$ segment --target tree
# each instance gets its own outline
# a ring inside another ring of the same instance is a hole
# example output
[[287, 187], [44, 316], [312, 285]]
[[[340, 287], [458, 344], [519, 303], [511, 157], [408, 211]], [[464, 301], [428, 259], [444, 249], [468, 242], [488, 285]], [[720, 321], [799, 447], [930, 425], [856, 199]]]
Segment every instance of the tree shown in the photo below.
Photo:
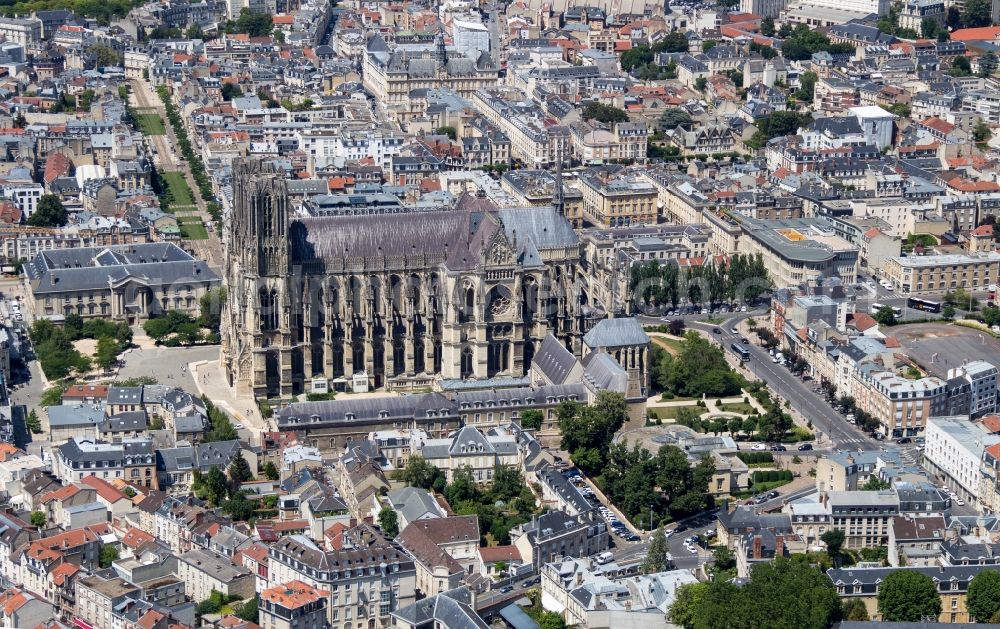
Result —
[[227, 30], [228, 32], [245, 33], [252, 37], [265, 37], [270, 35], [273, 29], [273, 21], [271, 15], [262, 13], [251, 13], [248, 8], [243, 8], [231, 31]]
[[878, 592], [878, 609], [882, 616], [882, 621], [901, 622], [917, 622], [926, 617], [937, 618], [941, 611], [941, 602], [935, 582], [928, 576], [919, 572], [908, 570], [897, 570], [887, 575]]
[[248, 521], [252, 519], [256, 510], [256, 504], [247, 498], [246, 493], [242, 491], [238, 491], [233, 495], [231, 499], [223, 501], [220, 506], [223, 512], [229, 515], [236, 521]]
[[811, 102], [814, 98], [815, 89], [815, 85], [818, 80], [818, 76], [815, 72], [807, 71], [802, 74], [799, 79], [800, 89], [795, 93], [795, 97], [799, 100], [807, 101]]
[[119, 551], [114, 545], [106, 544], [101, 548], [99, 562], [100, 567], [107, 568], [111, 566], [113, 562], [119, 558]]
[[41, 528], [45, 526], [47, 522], [47, 517], [44, 511], [32, 511], [30, 517], [30, 521], [32, 525], [36, 527]]
[[544, 611], [538, 616], [537, 623], [540, 629], [565, 629], [566, 625], [562, 616], [556, 612]]
[[763, 18], [760, 25], [761, 33], [768, 37], [773, 37], [776, 31], [773, 17], [768, 17]]
[[259, 619], [258, 598], [255, 596], [246, 601], [233, 604], [233, 615], [243, 620], [254, 623], [258, 623]]
[[921, 21], [921, 33], [924, 38], [933, 39], [937, 36], [939, 28], [938, 21], [928, 16]]
[[115, 49], [105, 44], [98, 43], [88, 47], [87, 51], [94, 59], [96, 67], [122, 66], [122, 55]]
[[200, 326], [214, 331], [218, 331], [220, 323], [222, 309], [227, 299], [227, 289], [224, 287], [216, 287], [205, 292], [199, 300], [200, 314], [198, 322]]
[[993, 570], [982, 570], [972, 579], [968, 587], [966, 607], [971, 617], [980, 622], [990, 621], [1000, 610], [1000, 572]]
[[945, 304], [942, 309], [942, 317], [947, 320], [953, 320], [956, 314], [956, 310], [954, 306], [950, 304]]
[[457, 130], [452, 126], [443, 126], [436, 129], [435, 133], [440, 135], [444, 135], [448, 136], [452, 140], [456, 140], [457, 136]]
[[279, 472], [274, 462], [272, 461], [267, 461], [263, 467], [263, 473], [265, 477], [269, 480], [279, 480]]
[[399, 525], [398, 516], [395, 510], [389, 506], [385, 506], [380, 511], [378, 515], [379, 526], [383, 534], [391, 539], [396, 537], [399, 533]]
[[963, 56], [958, 56], [953, 60], [952, 65], [948, 72], [949, 75], [955, 77], [963, 77], [972, 75], [971, 69], [971, 65], [968, 59]]
[[989, 140], [992, 136], [992, 132], [988, 124], [982, 120], [979, 120], [973, 128], [973, 138], [976, 143], [983, 143]]
[[521, 426], [526, 429], [531, 430], [537, 430], [541, 428], [544, 417], [542, 411], [535, 409], [530, 409], [521, 413]]
[[222, 85], [220, 92], [224, 101], [230, 101], [234, 98], [243, 96], [242, 89], [237, 84], [227, 82]]
[[40, 197], [35, 210], [27, 219], [27, 225], [34, 227], [60, 227], [65, 226], [68, 220], [68, 214], [59, 196], [50, 194], [45, 194]]
[[237, 453], [231, 462], [228, 470], [228, 474], [235, 487], [253, 478], [253, 473], [248, 463], [241, 453]]
[[228, 493], [228, 482], [222, 471], [216, 466], [212, 466], [208, 473], [202, 476], [202, 486], [204, 489], [204, 497], [214, 504], [219, 505]]
[[692, 124], [693, 120], [689, 113], [683, 109], [677, 108], [669, 108], [664, 111], [660, 118], [659, 124], [662, 129], [666, 130], [675, 129], [681, 126], [688, 127]]
[[891, 484], [872, 474], [864, 485], [860, 489], [864, 491], [881, 491], [889, 488]]
[[997, 69], [1000, 59], [994, 51], [988, 51], [980, 57], [978, 65], [979, 65], [978, 77], [985, 78], [993, 74]]
[[104, 372], [108, 372], [115, 363], [119, 354], [122, 350], [121, 346], [117, 340], [108, 336], [103, 336], [98, 339], [95, 354], [95, 364]]
[[440, 469], [430, 463], [421, 456], [417, 455], [410, 457], [405, 467], [396, 474], [408, 485], [430, 490], [433, 486], [436, 478], [443, 475]]
[[42, 432], [42, 429], [39, 417], [35, 409], [33, 409], [29, 412], [25, 421], [27, 427], [32, 434], [38, 434]]
[[803, 555], [791, 558], [778, 557], [772, 562], [755, 565], [751, 572], [749, 582], [741, 588], [726, 579], [717, 579], [693, 588], [686, 586], [678, 589], [677, 601], [681, 604], [671, 609], [671, 620], [685, 628], [760, 627], [785, 627], [799, 629], [825, 629], [840, 616], [841, 606], [835, 587], [825, 575], [810, 565]]
[[992, 4], [990, 0], [967, 0], [961, 15], [962, 25], [967, 28], [990, 26], [992, 21]]
[[196, 24], [192, 24], [185, 32], [185, 36], [187, 39], [191, 39], [195, 40], [200, 39], [204, 39], [204, 33], [200, 26]]
[[709, 583], [688, 583], [677, 589], [674, 601], [669, 611], [670, 622], [686, 629], [694, 629], [703, 598], [709, 587]]
[[689, 44], [686, 35], [679, 31], [675, 31], [668, 34], [663, 38], [654, 44], [652, 51], [657, 53], [661, 52], [676, 53], [681, 53], [688, 52], [689, 48]]
[[893, 310], [891, 306], [883, 306], [875, 313], [874, 317], [875, 321], [881, 325], [888, 326], [892, 326], [896, 324], [896, 318]]
[[866, 607], [860, 599], [851, 598], [844, 600], [842, 614], [843, 618], [849, 621], [857, 621], [866, 622], [870, 620]]
[[594, 119], [603, 123], [616, 123], [627, 122], [629, 119], [627, 112], [616, 107], [595, 102], [590, 102], [584, 108], [582, 114], [583, 120], [590, 120]]
[[649, 548], [643, 562], [643, 570], [646, 574], [662, 572], [668, 569], [669, 565], [668, 553], [669, 549], [663, 527], [661, 525], [654, 533], [651, 539]]
[[845, 535], [843, 529], [830, 529], [822, 534], [820, 538], [826, 546], [828, 554], [833, 561], [835, 566], [839, 566], [840, 555], [841, 549], [845, 540]]

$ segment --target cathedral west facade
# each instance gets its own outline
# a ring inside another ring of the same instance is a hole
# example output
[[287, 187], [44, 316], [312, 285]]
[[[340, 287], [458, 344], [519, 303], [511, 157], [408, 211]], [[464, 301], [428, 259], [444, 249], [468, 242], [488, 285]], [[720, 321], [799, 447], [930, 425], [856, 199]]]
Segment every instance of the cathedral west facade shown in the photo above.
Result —
[[250, 389], [257, 397], [286, 398], [305, 391], [314, 378], [342, 382], [364, 373], [373, 387], [403, 390], [429, 386], [437, 379], [477, 379], [527, 375], [532, 358], [549, 331], [577, 355], [581, 352], [582, 336], [604, 313], [590, 305], [580, 268], [580, 241], [558, 206], [498, 209], [486, 199], [464, 195], [450, 211], [311, 218], [291, 218], [285, 180], [265, 162], [255, 159], [234, 162], [233, 210], [227, 235], [225, 281], [228, 297], [222, 320], [223, 363], [231, 385]]

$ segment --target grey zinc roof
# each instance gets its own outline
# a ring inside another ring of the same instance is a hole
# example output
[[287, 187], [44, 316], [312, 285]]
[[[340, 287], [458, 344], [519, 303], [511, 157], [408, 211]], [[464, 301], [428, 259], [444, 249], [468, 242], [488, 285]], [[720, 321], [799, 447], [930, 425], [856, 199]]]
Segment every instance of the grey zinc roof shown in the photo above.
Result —
[[95, 426], [103, 420], [103, 410], [94, 408], [87, 406], [61, 405], [46, 408], [50, 426], [55, 428], [59, 428], [75, 426]]
[[628, 346], [633, 345], [646, 345], [651, 341], [636, 318], [624, 317], [622, 318], [604, 319], [600, 321], [588, 332], [584, 336], [584, 343], [591, 348]]
[[219, 282], [220, 278], [206, 263], [191, 256], [172, 243], [145, 243], [101, 248], [85, 248], [50, 250], [37, 254], [24, 268], [35, 293], [48, 293], [92, 289], [106, 289], [110, 283], [115, 284], [132, 277], [154, 286], [186, 281], [199, 282]]
[[584, 360], [585, 376], [586, 380], [594, 385], [597, 389], [625, 393], [627, 389], [628, 375], [618, 362], [609, 354], [602, 352], [594, 352], [587, 355]]
[[538, 351], [532, 359], [532, 366], [537, 369], [553, 384], [562, 384], [577, 363], [575, 356], [550, 332], [543, 341]]
[[484, 453], [495, 453], [495, 449], [490, 441], [475, 427], [467, 425], [459, 430], [452, 438], [452, 443], [449, 449], [449, 453], [453, 455], [463, 454], [468, 452], [473, 453], [481, 452]]
[[472, 597], [469, 589], [463, 586], [422, 600], [396, 611], [393, 615], [405, 620], [409, 625], [416, 626], [432, 625], [446, 629], [490, 629], [488, 625], [479, 617], [472, 607]]
[[579, 239], [569, 222], [552, 207], [534, 207], [530, 208], [507, 208], [496, 211], [503, 225], [508, 241], [512, 243], [517, 242], [520, 248], [527, 238], [539, 251], [578, 246]]
[[293, 403], [277, 412], [277, 421], [280, 428], [287, 428], [295, 425], [297, 420], [301, 423], [309, 423], [314, 416], [319, 421], [347, 421], [347, 415], [353, 415], [352, 421], [368, 421], [379, 419], [382, 411], [386, 412], [389, 418], [401, 417], [405, 418], [424, 417], [428, 411], [443, 411], [449, 415], [454, 413], [453, 403], [440, 393], [427, 393], [407, 396], [334, 400], [335, 401]]
[[402, 515], [406, 522], [413, 522], [428, 516], [435, 517], [441, 517], [441, 510], [437, 503], [426, 490], [412, 487], [403, 488], [389, 491], [388, 496], [390, 502]]

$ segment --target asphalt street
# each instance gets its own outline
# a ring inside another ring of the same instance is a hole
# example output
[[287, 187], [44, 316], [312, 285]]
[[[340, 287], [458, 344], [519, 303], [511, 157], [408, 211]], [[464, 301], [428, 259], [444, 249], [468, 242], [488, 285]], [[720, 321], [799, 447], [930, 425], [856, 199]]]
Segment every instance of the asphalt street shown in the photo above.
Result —
[[[757, 379], [764, 380], [779, 399], [789, 401], [791, 409], [812, 423], [814, 430], [821, 432], [831, 440], [833, 449], [855, 449], [860, 446], [877, 447], [878, 443], [851, 424], [833, 409], [823, 396], [816, 392], [786, 368], [773, 362], [770, 355], [760, 347], [751, 343], [749, 350], [752, 358], [745, 365]], [[712, 339], [720, 343], [725, 351], [732, 355], [731, 344], [745, 337], [753, 341], [750, 334], [743, 331], [733, 334], [732, 328], [751, 316], [766, 317], [762, 310], [752, 312], [721, 315], [727, 319], [717, 323], [706, 321], [707, 317], [702, 315], [682, 317], [689, 326], [707, 332]], [[653, 317], [641, 316], [643, 324], [662, 324], [664, 319]], [[719, 334], [713, 333], [715, 329], [721, 330]]]

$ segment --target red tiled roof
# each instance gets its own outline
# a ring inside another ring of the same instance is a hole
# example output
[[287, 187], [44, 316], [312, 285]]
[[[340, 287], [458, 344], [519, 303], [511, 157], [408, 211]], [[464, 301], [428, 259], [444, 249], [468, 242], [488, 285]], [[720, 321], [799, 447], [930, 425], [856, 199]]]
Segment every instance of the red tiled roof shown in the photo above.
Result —
[[872, 317], [865, 313], [856, 312], [853, 316], [853, 324], [856, 329], [863, 331], [876, 327], [878, 324]]
[[992, 236], [994, 232], [993, 225], [985, 224], [978, 227], [971, 232], [973, 236]]
[[155, 537], [144, 531], [135, 527], [131, 527], [122, 538], [122, 544], [127, 547], [134, 549], [144, 544], [155, 540]]
[[114, 503], [120, 500], [128, 500], [127, 496], [104, 480], [92, 475], [84, 477], [81, 481], [84, 484], [95, 489], [100, 497], [110, 503]]
[[493, 563], [501, 561], [507, 562], [514, 561], [521, 561], [521, 556], [517, 548], [512, 545], [502, 545], [504, 546], [484, 547], [480, 547], [479, 552], [480, 556], [484, 563]]
[[980, 421], [981, 425], [991, 433], [995, 433], [1000, 432], [1000, 416], [994, 415], [986, 415]]
[[938, 117], [932, 117], [926, 119], [922, 122], [923, 126], [937, 131], [944, 134], [950, 133], [956, 129], [956, 126]]
[[991, 26], [989, 27], [967, 28], [954, 31], [950, 34], [951, 41], [963, 41], [992, 40], [1000, 36], [1000, 27]]

